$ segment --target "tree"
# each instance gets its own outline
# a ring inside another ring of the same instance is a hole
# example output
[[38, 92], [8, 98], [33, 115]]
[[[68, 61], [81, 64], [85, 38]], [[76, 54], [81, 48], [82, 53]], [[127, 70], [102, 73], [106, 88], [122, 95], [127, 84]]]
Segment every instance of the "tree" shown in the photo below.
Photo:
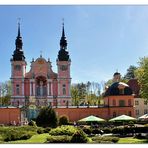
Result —
[[136, 70], [135, 72], [136, 78], [137, 78], [140, 85], [140, 94], [142, 97], [143, 98], [147, 99], [148, 101], [148, 57], [143, 57], [145, 58], [140, 58], [140, 61], [138, 62], [139, 66]]
[[135, 70], [138, 68], [136, 66], [130, 65], [128, 69], [127, 68], [127, 72], [124, 76], [124, 79], [131, 80], [129, 79], [135, 78]]
[[57, 127], [58, 121], [55, 111], [51, 108], [47, 107], [43, 107], [40, 111], [38, 117], [37, 115], [36, 122], [37, 126], [46, 127]]
[[72, 86], [71, 89], [72, 103], [73, 105], [77, 105], [77, 104], [79, 101], [79, 94], [78, 90], [76, 86]]
[[11, 83], [11, 81], [8, 81], [0, 83], [0, 98], [1, 96], [0, 101], [0, 105], [5, 105], [6, 106], [10, 105], [11, 93], [12, 88]]
[[64, 115], [60, 117], [59, 120], [59, 125], [68, 125], [69, 121], [67, 116]]

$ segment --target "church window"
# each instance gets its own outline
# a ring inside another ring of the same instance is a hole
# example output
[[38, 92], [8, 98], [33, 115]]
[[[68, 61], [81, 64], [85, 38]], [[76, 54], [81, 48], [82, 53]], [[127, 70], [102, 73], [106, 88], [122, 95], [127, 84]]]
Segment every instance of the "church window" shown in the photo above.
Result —
[[116, 117], [116, 112], [114, 110], [113, 115], [113, 117]]
[[131, 103], [131, 99], [129, 99], [128, 102], [128, 106], [129, 106], [133, 105]]
[[131, 116], [131, 111], [130, 112], [129, 110], [128, 115]]
[[67, 85], [63, 84], [63, 95], [66, 95], [66, 86]]
[[116, 100], [113, 100], [113, 106], [116, 106]]
[[119, 100], [119, 106], [123, 107], [124, 105], [125, 107], [125, 101], [123, 100]]
[[136, 110], [136, 115], [139, 115], [139, 110]]
[[135, 105], [139, 105], [139, 101], [136, 100], [135, 103]]
[[20, 94], [20, 90], [19, 85], [16, 85], [16, 94], [19, 95]]
[[21, 67], [20, 65], [15, 65], [14, 69], [18, 71], [20, 71]]
[[144, 109], [144, 114], [147, 114], [148, 113], [148, 109]]
[[119, 89], [119, 93], [120, 95], [124, 95], [124, 89]]
[[144, 99], [144, 105], [147, 105], [148, 104], [146, 99], [145, 101]]
[[67, 69], [67, 65], [61, 65], [60, 69], [63, 71], [66, 71]]

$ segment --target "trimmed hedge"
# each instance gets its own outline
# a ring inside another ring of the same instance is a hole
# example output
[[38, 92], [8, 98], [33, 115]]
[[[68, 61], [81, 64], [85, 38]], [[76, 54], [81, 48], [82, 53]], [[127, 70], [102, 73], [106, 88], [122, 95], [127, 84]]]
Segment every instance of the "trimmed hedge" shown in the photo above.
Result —
[[117, 143], [119, 140], [119, 138], [117, 137], [93, 137], [92, 139], [94, 143]]
[[47, 138], [47, 142], [45, 143], [70, 143], [71, 139], [71, 136], [64, 135], [62, 136], [50, 136]]
[[77, 130], [78, 129], [72, 126], [61, 126], [54, 129], [51, 129], [49, 133], [51, 135], [57, 136], [58, 135], [67, 135], [72, 136]]
[[74, 133], [71, 139], [71, 143], [87, 143], [88, 141], [88, 139], [85, 133], [80, 129]]

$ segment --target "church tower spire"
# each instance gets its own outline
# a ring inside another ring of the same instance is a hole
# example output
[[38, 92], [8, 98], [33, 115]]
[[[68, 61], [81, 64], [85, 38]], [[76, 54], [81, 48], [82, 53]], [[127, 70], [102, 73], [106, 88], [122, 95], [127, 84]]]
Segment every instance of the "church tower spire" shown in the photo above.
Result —
[[62, 34], [60, 42], [60, 48], [58, 56], [58, 60], [61, 61], [68, 61], [69, 59], [69, 54], [67, 50], [67, 42], [65, 34], [64, 26], [64, 22], [63, 21], [62, 28]]
[[25, 59], [24, 53], [22, 48], [23, 44], [21, 35], [20, 30], [20, 22], [18, 22], [18, 34], [15, 41], [16, 49], [14, 50], [13, 59], [11, 60], [18, 61], [24, 61]]

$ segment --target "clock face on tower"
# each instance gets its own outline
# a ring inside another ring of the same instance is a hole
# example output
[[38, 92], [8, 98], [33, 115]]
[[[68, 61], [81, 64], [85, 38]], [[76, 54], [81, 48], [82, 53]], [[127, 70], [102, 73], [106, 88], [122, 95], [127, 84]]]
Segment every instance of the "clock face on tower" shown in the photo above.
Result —
[[66, 71], [68, 69], [67, 65], [61, 65], [60, 68], [62, 71]]
[[21, 69], [21, 66], [19, 65], [15, 65], [14, 69], [18, 71], [22, 70]]

